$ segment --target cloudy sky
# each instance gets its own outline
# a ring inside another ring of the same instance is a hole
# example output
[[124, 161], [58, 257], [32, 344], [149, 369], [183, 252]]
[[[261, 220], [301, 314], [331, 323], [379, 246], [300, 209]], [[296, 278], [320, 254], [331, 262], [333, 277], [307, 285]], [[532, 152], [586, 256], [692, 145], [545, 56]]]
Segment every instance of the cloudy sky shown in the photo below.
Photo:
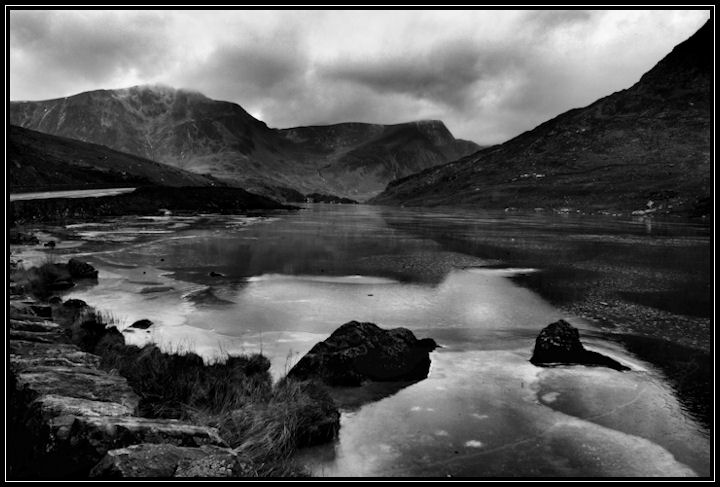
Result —
[[502, 142], [570, 108], [587, 105], [596, 99], [630, 86], [677, 44], [691, 35], [710, 17], [706, 11], [198, 11], [10, 11], [10, 99], [35, 100], [62, 97], [89, 90], [155, 83], [198, 90], [210, 97], [235, 102], [274, 128], [350, 121], [392, 123], [421, 119], [442, 119], [456, 136], [486, 144]]

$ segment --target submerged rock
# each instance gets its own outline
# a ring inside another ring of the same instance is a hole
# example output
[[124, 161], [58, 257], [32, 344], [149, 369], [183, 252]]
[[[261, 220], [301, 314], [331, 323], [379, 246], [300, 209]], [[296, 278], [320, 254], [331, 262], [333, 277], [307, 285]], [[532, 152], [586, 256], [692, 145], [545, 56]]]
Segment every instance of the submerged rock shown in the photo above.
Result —
[[385, 330], [372, 323], [361, 323], [353, 321], [340, 326], [328, 339], [315, 345], [288, 373], [288, 377], [300, 380], [318, 379], [331, 386], [357, 386], [368, 380], [379, 381], [408, 381], [425, 379], [429, 371], [430, 363], [429, 352], [438, 346], [432, 339], [418, 340], [410, 330], [403, 328]]
[[69, 299], [62, 304], [62, 306], [66, 308], [81, 309], [87, 308], [88, 306], [86, 302], [82, 300], [72, 298], [74, 299]]
[[196, 292], [188, 293], [184, 298], [198, 306], [223, 306], [236, 304], [232, 301], [220, 298], [215, 294], [211, 288], [206, 288]]
[[142, 319], [137, 321], [130, 325], [130, 328], [139, 329], [146, 329], [150, 328], [153, 324], [152, 320], [146, 319]]
[[67, 266], [70, 274], [73, 278], [84, 279], [96, 279], [98, 276], [98, 271], [91, 265], [87, 263], [74, 258], [71, 258], [68, 262]]
[[140, 294], [148, 294], [165, 292], [169, 291], [174, 290], [174, 287], [170, 286], [152, 286], [148, 287], [145, 287], [140, 290]]
[[603, 366], [622, 371], [630, 369], [611, 358], [596, 352], [586, 350], [580, 341], [578, 329], [573, 326], [565, 320], [560, 320], [549, 325], [542, 330], [536, 340], [534, 351], [530, 362], [535, 365], [542, 366], [552, 364], [575, 364], [593, 366]]

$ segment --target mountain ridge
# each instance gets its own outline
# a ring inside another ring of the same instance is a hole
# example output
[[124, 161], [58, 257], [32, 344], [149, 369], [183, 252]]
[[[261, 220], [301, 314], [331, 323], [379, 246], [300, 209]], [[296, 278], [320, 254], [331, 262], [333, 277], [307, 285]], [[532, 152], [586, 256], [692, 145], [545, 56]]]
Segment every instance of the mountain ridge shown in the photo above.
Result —
[[226, 182], [254, 189], [253, 181], [259, 181], [258, 189], [268, 185], [295, 189], [304, 193], [322, 192], [361, 199], [380, 192], [391, 179], [451, 160], [475, 150], [478, 146], [472, 142], [455, 139], [441, 121], [421, 121], [390, 125], [368, 124], [355, 122], [276, 129], [253, 117], [238, 104], [211, 99], [198, 92], [161, 86], [142, 85], [118, 90], [97, 90], [52, 100], [10, 102], [10, 123], [38, 131], [94, 143], [198, 173], [209, 173]]
[[488, 208], [581, 208], [588, 211], [611, 212], [618, 210], [655, 211], [691, 211], [710, 196], [711, 110], [712, 22], [708, 21], [699, 31], [675, 48], [632, 86], [602, 98], [585, 107], [569, 110], [501, 144], [484, 149], [463, 158], [390, 182], [383, 193], [369, 201], [377, 204], [482, 206]]

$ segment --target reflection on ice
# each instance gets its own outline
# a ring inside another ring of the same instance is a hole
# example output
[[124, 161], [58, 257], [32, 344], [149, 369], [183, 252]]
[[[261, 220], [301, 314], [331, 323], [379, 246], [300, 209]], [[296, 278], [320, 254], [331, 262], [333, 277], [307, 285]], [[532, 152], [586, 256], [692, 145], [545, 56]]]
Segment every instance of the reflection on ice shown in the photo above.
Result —
[[[339, 441], [334, 444], [304, 451], [300, 461], [310, 462], [314, 474], [329, 476], [509, 476], [691, 476], [707, 473], [709, 458], [678, 458], [669, 452], [668, 444], [648, 438], [645, 431], [630, 431], [618, 424], [604, 425], [546, 407], [537, 398], [549, 371], [530, 365], [524, 351], [453, 352], [442, 349], [433, 353], [433, 369], [429, 378], [399, 391], [394, 395], [365, 407], [351, 415], [343, 415]], [[673, 398], [667, 389], [657, 388], [650, 393], [646, 404], [625, 403], [606, 396], [604, 406], [631, 417], [642, 412], [655, 417], [654, 421], [672, 421], [677, 412], [665, 407]], [[576, 375], [590, 374], [586, 379], [567, 388], [572, 390], [593, 391], [605, 384], [609, 387], [620, 378], [624, 382], [641, 388], [649, 379], [646, 375], [580, 367]], [[598, 397], [584, 397], [582, 393], [575, 397], [576, 414], [592, 408]], [[449, 391], [442, 395], [432, 394], [436, 383], [444, 383]], [[376, 447], [379, 443], [389, 445], [396, 454], [386, 455]], [[549, 373], [563, 378], [566, 369], [558, 369]], [[690, 428], [680, 428], [680, 433], [693, 434]]]
[[260, 276], [254, 276], [247, 279], [248, 282], [258, 282], [277, 281], [281, 282], [296, 281], [303, 281], [320, 282], [340, 284], [354, 284], [361, 285], [384, 284], [399, 284], [396, 280], [370, 276], [355, 275], [345, 276], [329, 276], [297, 275], [265, 274]]
[[[288, 354], [305, 354], [314, 343], [295, 338], [306, 332], [322, 340], [341, 324], [353, 320], [375, 322], [385, 327], [434, 328], [466, 328], [496, 330], [535, 330], [538, 323], [551, 322], [559, 317], [557, 311], [532, 294], [493, 272], [484, 273], [459, 270], [452, 272], [438, 285], [402, 283], [391, 279], [365, 276], [315, 276], [265, 275], [252, 278], [236, 289], [198, 285], [176, 280], [165, 273], [148, 267], [102, 271], [103, 285], [73, 292], [69, 296], [84, 300], [121, 317], [128, 325], [144, 317], [156, 323], [153, 337], [172, 350], [173, 339], [209, 358], [217, 356], [217, 343], [223, 343], [223, 353], [258, 352], [261, 346], [260, 340], [253, 340], [254, 348], [230, 339], [274, 333], [289, 333], [269, 346], [267, 338], [262, 344], [263, 352], [272, 360], [274, 372], [281, 373]], [[492, 339], [485, 337], [486, 345], [492, 346]]]

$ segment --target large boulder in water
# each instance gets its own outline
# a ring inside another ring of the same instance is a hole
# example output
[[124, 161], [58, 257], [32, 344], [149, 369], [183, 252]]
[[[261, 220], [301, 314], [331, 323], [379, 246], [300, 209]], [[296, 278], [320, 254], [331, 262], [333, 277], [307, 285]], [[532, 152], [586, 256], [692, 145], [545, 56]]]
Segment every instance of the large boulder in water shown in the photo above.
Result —
[[357, 386], [368, 380], [377, 381], [410, 381], [424, 379], [428, 375], [430, 364], [429, 352], [438, 346], [432, 339], [418, 340], [410, 330], [403, 328], [385, 330], [372, 323], [361, 323], [353, 321], [343, 325], [333, 332], [329, 338], [315, 345], [288, 373], [288, 377], [300, 380], [318, 379], [332, 386]]
[[564, 320], [560, 320], [549, 325], [542, 330], [536, 340], [533, 356], [529, 361], [535, 365], [542, 366], [553, 364], [576, 364], [592, 366], [603, 366], [622, 371], [630, 369], [611, 358], [596, 352], [586, 350], [580, 341], [579, 330]]

